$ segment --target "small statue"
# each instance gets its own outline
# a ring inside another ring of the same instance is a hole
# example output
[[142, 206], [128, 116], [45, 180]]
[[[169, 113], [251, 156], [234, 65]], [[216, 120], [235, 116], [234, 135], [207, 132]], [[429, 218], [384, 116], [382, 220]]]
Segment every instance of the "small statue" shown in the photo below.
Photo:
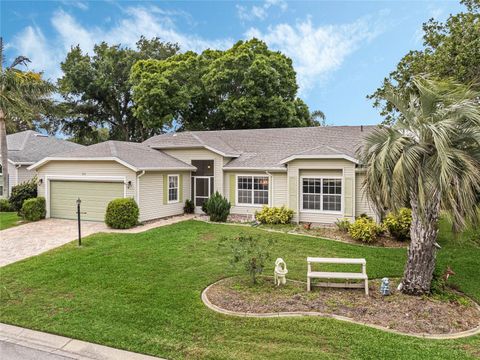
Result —
[[380, 286], [380, 291], [383, 296], [387, 296], [390, 295], [389, 281], [390, 280], [386, 277], [382, 279], [381, 288]]
[[275, 262], [274, 279], [275, 283], [277, 286], [286, 284], [286, 275], [288, 272], [286, 265], [286, 264], [282, 258], [278, 258]]

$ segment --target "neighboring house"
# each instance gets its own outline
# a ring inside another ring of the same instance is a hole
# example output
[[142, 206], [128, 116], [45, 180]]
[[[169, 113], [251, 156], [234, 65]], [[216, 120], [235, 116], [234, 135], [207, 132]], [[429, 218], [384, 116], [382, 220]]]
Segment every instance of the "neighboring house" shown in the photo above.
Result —
[[[42, 159], [55, 153], [81, 148], [83, 146], [78, 144], [41, 134], [34, 131], [29, 130], [18, 133], [7, 135], [8, 160], [9, 186], [10, 190], [14, 186], [31, 179], [35, 176], [35, 171], [28, 170], [28, 167]], [[3, 188], [3, 172], [0, 165], [0, 196], [6, 196], [7, 192]]]
[[106, 205], [111, 199], [119, 197], [133, 197], [140, 206], [140, 219], [144, 221], [182, 213], [185, 199], [192, 199], [199, 212], [203, 203], [215, 190], [227, 197], [232, 204], [231, 213], [251, 216], [263, 206], [287, 206], [295, 211], [294, 221], [331, 224], [340, 218], [352, 218], [364, 212], [375, 217], [375, 213], [369, 205], [361, 187], [364, 176], [355, 154], [365, 135], [372, 130], [373, 126], [334, 126], [328, 127], [210, 131], [199, 131], [165, 134], [153, 137], [141, 144], [124, 142], [110, 141], [45, 158], [29, 168], [37, 170], [39, 180], [39, 193], [47, 197], [47, 217], [75, 218], [75, 199], [81, 198], [86, 220], [103, 220]]

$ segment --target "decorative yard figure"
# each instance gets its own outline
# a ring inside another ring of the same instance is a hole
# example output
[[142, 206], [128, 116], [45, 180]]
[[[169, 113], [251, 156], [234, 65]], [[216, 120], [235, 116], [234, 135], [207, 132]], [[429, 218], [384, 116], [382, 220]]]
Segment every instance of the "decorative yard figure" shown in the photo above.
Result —
[[286, 275], [288, 272], [286, 265], [286, 264], [282, 258], [278, 258], [275, 262], [274, 279], [275, 283], [277, 286], [286, 284]]
[[385, 277], [385, 278], [382, 279], [381, 288], [380, 286], [380, 291], [383, 296], [387, 296], [390, 295], [389, 280], [389, 279]]

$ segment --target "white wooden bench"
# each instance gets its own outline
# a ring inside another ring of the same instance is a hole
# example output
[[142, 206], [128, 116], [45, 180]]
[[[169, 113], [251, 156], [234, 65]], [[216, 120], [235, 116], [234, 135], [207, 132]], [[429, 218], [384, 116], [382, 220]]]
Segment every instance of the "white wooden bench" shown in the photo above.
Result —
[[[308, 257], [307, 260], [308, 265], [307, 278], [307, 291], [311, 291], [311, 279], [334, 279], [357, 280], [361, 280], [361, 283], [354, 283], [322, 282], [315, 284], [319, 286], [334, 287], [357, 288], [365, 288], [365, 294], [368, 295], [368, 277], [366, 271], [366, 259], [344, 258], [324, 258]], [[362, 266], [361, 272], [330, 272], [312, 271], [312, 264], [341, 264], [348, 265], [353, 264]]]

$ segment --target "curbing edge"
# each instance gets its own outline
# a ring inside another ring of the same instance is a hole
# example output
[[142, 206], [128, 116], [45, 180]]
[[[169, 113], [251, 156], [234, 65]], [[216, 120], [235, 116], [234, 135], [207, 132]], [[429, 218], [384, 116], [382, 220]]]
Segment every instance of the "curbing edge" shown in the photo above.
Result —
[[[213, 286], [222, 281], [226, 278], [217, 281], [211, 284], [204, 289], [201, 294], [201, 300], [208, 308], [214, 311], [225, 315], [241, 317], [260, 318], [296, 317], [321, 316], [319, 317], [330, 318], [355, 324], [369, 327], [391, 333], [425, 339], [431, 339], [442, 340], [463, 338], [475, 335], [480, 334], [480, 324], [476, 327], [472, 329], [460, 332], [447, 334], [412, 333], [408, 333], [395, 330], [383, 326], [357, 321], [348, 317], [332, 314], [327, 314], [319, 312], [305, 312], [301, 311], [266, 313], [258, 313], [238, 312], [224, 309], [210, 302], [207, 295], [208, 290]], [[474, 301], [475, 306], [480, 310], [480, 306]]]

